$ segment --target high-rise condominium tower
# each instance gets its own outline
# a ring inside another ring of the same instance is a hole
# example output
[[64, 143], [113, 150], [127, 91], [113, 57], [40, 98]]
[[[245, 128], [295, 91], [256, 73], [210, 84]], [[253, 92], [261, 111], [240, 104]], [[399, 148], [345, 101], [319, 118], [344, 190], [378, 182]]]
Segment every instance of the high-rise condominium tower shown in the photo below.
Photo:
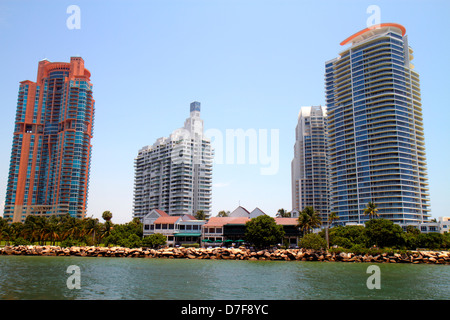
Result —
[[362, 213], [370, 200], [378, 206], [378, 216], [400, 223], [427, 221], [429, 215], [428, 185], [419, 76], [411, 62], [413, 58], [413, 50], [409, 47], [405, 27], [394, 23], [383, 23], [363, 30], [344, 40], [341, 45], [351, 44], [337, 58], [326, 62], [325, 82], [328, 117], [330, 184], [330, 212], [334, 211], [339, 215], [341, 223], [354, 222], [360, 223], [369, 218]]
[[53, 63], [45, 59], [39, 62], [36, 82], [27, 80], [20, 83], [6, 196], [4, 214], [4, 218], [17, 222], [22, 221], [30, 214], [45, 216], [69, 214], [74, 217], [81, 218], [85, 216], [87, 203], [91, 150], [91, 144], [94, 116], [94, 103], [89, 71], [84, 68], [84, 60], [80, 57], [71, 57], [70, 63], [58, 62]]
[[327, 164], [326, 107], [322, 106], [310, 106], [306, 107], [302, 107], [299, 113], [298, 122], [296, 129], [296, 141], [294, 147], [294, 158], [291, 163], [292, 199], [292, 209], [301, 211], [308, 206], [313, 207], [319, 214], [323, 221], [327, 220], [328, 210], [328, 183]]
[[135, 161], [134, 216], [141, 218], [154, 208], [162, 210], [172, 215], [196, 214], [201, 209], [206, 215], [210, 215], [211, 207], [212, 179], [212, 167], [213, 153], [210, 140], [203, 135], [203, 121], [200, 117], [200, 102], [191, 102], [190, 107], [190, 117], [186, 119], [184, 127], [176, 130], [168, 137], [159, 138], [152, 146], [146, 146], [140, 150]]

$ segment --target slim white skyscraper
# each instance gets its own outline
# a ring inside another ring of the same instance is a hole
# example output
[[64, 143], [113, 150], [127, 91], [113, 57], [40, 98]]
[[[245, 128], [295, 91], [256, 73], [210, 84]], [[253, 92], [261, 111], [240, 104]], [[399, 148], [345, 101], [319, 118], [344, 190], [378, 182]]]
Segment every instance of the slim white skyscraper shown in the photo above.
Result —
[[328, 213], [328, 184], [327, 167], [326, 106], [309, 106], [307, 107], [302, 107], [299, 113], [298, 122], [296, 129], [296, 141], [294, 147], [294, 158], [291, 163], [292, 189], [292, 209], [301, 211], [308, 206], [313, 207], [319, 214], [322, 220], [326, 220]]
[[135, 179], [133, 216], [141, 218], [153, 208], [162, 210], [172, 215], [194, 214], [201, 209], [206, 215], [210, 215], [211, 207], [212, 183], [212, 169], [213, 153], [210, 140], [203, 135], [203, 121], [200, 117], [200, 102], [192, 102], [190, 106], [190, 117], [186, 119], [184, 127], [177, 129], [168, 137], [159, 138], [152, 146], [146, 146], [140, 150], [135, 161]]

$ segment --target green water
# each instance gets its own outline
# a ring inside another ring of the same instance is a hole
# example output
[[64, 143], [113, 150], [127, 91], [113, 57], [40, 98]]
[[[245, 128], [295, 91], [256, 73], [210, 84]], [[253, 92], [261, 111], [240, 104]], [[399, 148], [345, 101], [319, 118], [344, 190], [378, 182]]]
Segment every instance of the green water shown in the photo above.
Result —
[[[380, 268], [380, 289], [368, 289], [366, 283], [369, 275], [366, 271], [370, 264], [361, 263], [278, 261], [181, 260], [165, 259], [113, 258], [19, 256], [0, 256], [0, 299], [152, 299], [173, 300], [177, 299], [196, 300], [249, 300], [360, 299], [435, 299], [446, 300], [450, 298], [450, 265], [375, 264]], [[69, 289], [66, 283], [71, 274], [66, 272], [70, 264], [80, 267], [80, 289]]]

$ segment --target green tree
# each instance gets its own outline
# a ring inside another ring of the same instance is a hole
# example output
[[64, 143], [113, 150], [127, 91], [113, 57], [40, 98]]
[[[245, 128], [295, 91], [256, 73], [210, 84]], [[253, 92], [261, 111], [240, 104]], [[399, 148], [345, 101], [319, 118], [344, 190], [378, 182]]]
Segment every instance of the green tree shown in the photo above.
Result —
[[47, 222], [45, 225], [44, 233], [45, 232], [44, 238], [50, 240], [51, 244], [55, 245], [56, 240], [60, 240], [60, 231], [61, 227], [59, 222], [59, 218], [52, 216], [49, 220], [47, 217]]
[[257, 248], [264, 248], [277, 243], [282, 242], [285, 233], [282, 226], [276, 224], [275, 219], [269, 216], [265, 215], [261, 215], [248, 221], [246, 224], [246, 228], [245, 235], [246, 242], [251, 243]]
[[3, 231], [5, 230], [8, 225], [7, 220], [1, 217], [0, 218], [0, 240], [2, 240], [4, 236], [5, 236]]
[[350, 225], [346, 226], [337, 226], [329, 229], [329, 235], [330, 245], [335, 245], [339, 247], [347, 248], [348, 249], [357, 244], [358, 245], [364, 246], [364, 247], [368, 245], [368, 240], [366, 234], [366, 228], [363, 226]]
[[298, 220], [298, 224], [300, 229], [303, 233], [303, 234], [307, 234], [311, 232], [313, 228], [316, 228], [320, 226], [322, 222], [318, 214], [313, 208], [313, 207], [308, 206], [303, 209], [299, 216]]
[[283, 208], [282, 208], [280, 209], [279, 209], [276, 215], [278, 217], [282, 218], [291, 217], [291, 213], [289, 212]]
[[2, 238], [5, 239], [6, 243], [6, 245], [10, 245], [11, 242], [15, 240], [15, 231], [12, 225], [7, 225], [3, 227], [1, 233]]
[[61, 217], [62, 228], [61, 229], [61, 240], [64, 240], [69, 239], [72, 241], [79, 241], [81, 237], [80, 238], [81, 230], [81, 225], [79, 219], [78, 219], [74, 217], [70, 216], [70, 214], [66, 214], [65, 216]]
[[217, 217], [228, 217], [230, 213], [229, 211], [222, 210], [218, 213]]
[[325, 238], [327, 243], [327, 248], [329, 248], [329, 226], [332, 225], [334, 220], [338, 220], [339, 218], [339, 217], [336, 212], [333, 212], [329, 214], [327, 220], [326, 219], [327, 224], [325, 232], [326, 234]]
[[416, 241], [417, 247], [437, 250], [442, 248], [445, 247], [445, 236], [442, 234], [436, 232], [432, 232], [430, 233], [426, 233], [422, 234], [422, 233], [417, 236]]
[[88, 243], [92, 245], [97, 245], [98, 243], [98, 239], [100, 235], [100, 230], [101, 226], [98, 220], [91, 217], [82, 220], [82, 224], [84, 232], [83, 232], [86, 243]]
[[206, 219], [206, 215], [203, 210], [198, 210], [195, 215], [195, 218], [198, 220], [204, 220]]
[[143, 227], [141, 222], [139, 218], [134, 218], [132, 221], [124, 224], [118, 224], [114, 226], [109, 235], [104, 238], [104, 242], [107, 246], [112, 245], [122, 246], [127, 247], [136, 247], [141, 245], [141, 243], [143, 232]]
[[372, 219], [379, 216], [378, 211], [378, 209], [374, 202], [370, 201], [369, 201], [366, 208], [364, 210], [364, 215], [368, 215], [370, 220], [371, 219]]
[[37, 221], [40, 217], [33, 215], [28, 215], [25, 220], [24, 223], [24, 238], [33, 243], [38, 240], [37, 223]]
[[109, 222], [112, 218], [113, 216], [111, 212], [109, 211], [104, 211], [102, 214], [102, 218], [106, 221], [104, 222]]
[[366, 229], [366, 233], [368, 240], [370, 246], [375, 245], [381, 248], [384, 247], [404, 247], [404, 242], [403, 231], [401, 227], [389, 220], [383, 219], [371, 219], [365, 223]]
[[145, 247], [149, 247], [153, 248], [161, 246], [166, 245], [166, 236], [165, 236], [160, 233], [156, 233], [145, 237], [142, 241], [142, 245]]

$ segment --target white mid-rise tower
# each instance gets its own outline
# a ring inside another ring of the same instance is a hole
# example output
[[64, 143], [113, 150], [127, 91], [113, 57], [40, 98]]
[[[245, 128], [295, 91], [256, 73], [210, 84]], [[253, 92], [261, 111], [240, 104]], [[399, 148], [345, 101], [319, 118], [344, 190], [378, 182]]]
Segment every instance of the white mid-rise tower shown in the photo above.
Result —
[[328, 203], [327, 141], [326, 120], [326, 106], [308, 106], [301, 108], [298, 118], [298, 123], [296, 129], [296, 141], [294, 147], [294, 158], [291, 163], [292, 197], [292, 209], [301, 211], [306, 207], [313, 207], [316, 212], [320, 215], [321, 219], [325, 221], [329, 212]]
[[168, 137], [159, 138], [152, 146], [146, 146], [140, 150], [135, 161], [135, 179], [133, 216], [141, 218], [153, 208], [162, 210], [172, 215], [194, 214], [201, 209], [208, 216], [211, 210], [212, 182], [212, 170], [213, 152], [210, 141], [203, 133], [203, 121], [200, 117], [200, 102], [191, 102], [190, 107], [190, 117], [186, 119], [184, 127], [177, 129]]

